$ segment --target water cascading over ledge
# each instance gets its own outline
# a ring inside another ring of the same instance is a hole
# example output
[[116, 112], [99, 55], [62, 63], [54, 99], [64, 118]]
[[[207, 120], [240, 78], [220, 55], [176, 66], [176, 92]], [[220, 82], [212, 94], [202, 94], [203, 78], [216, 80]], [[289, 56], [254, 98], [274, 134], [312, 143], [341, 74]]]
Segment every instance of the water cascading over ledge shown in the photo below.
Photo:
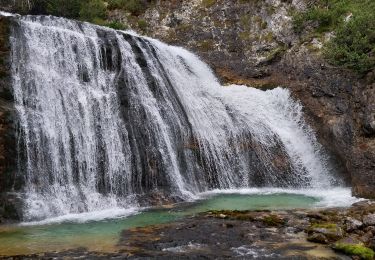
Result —
[[25, 220], [32, 220], [67, 214], [142, 205], [149, 203], [156, 199], [181, 200], [193, 200], [198, 193], [206, 190], [251, 187], [328, 187], [333, 180], [328, 173], [327, 162], [310, 128], [304, 123], [301, 105], [292, 99], [288, 90], [279, 88], [266, 92], [243, 86], [222, 87], [208, 66], [193, 54], [181, 48], [167, 45], [153, 39], [138, 36], [130, 32], [123, 32], [61, 18], [42, 16], [17, 17], [11, 31], [12, 81], [19, 124], [19, 174], [25, 178]]

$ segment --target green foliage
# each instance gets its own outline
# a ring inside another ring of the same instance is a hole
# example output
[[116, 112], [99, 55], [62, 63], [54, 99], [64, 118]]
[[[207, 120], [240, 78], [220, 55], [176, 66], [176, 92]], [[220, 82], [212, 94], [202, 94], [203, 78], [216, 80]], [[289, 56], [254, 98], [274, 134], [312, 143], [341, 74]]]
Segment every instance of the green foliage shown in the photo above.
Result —
[[138, 21], [138, 27], [143, 31], [145, 31], [147, 29], [148, 25], [148, 24], [145, 20], [141, 19], [139, 20]]
[[333, 64], [346, 67], [357, 71], [360, 73], [365, 73], [375, 67], [375, 12], [370, 15], [363, 15], [351, 20], [346, 24], [339, 27], [336, 31], [336, 36], [327, 45], [324, 50], [324, 53], [327, 59]]
[[356, 245], [341, 243], [337, 243], [334, 245], [334, 249], [338, 251], [342, 252], [348, 255], [355, 256], [359, 256], [361, 259], [370, 260], [374, 259], [375, 255], [374, 251], [360, 244]]
[[118, 21], [113, 21], [108, 23], [104, 26], [106, 26], [116, 30], [124, 30], [128, 29], [128, 26], [127, 25], [122, 23]]
[[146, 9], [147, 5], [146, 1], [138, 0], [109, 0], [108, 4], [109, 2], [108, 8], [111, 9], [120, 9], [128, 11], [133, 15], [138, 15], [142, 13]]
[[127, 2], [129, 1], [126, 0], [109, 0], [108, 3], [108, 9], [124, 9], [124, 6], [125, 8]]
[[96, 23], [101, 24], [97, 21], [99, 21], [106, 18], [106, 6], [102, 0], [90, 0], [82, 2], [80, 11], [79, 13], [80, 19], [91, 22], [95, 22], [96, 20]]
[[211, 7], [212, 6], [216, 3], [216, 0], [202, 0], [202, 5], [207, 8]]
[[284, 224], [286, 222], [278, 216], [276, 215], [271, 214], [269, 215], [268, 215], [264, 217], [263, 216], [262, 222], [267, 225], [270, 226], [279, 226]]
[[332, 31], [335, 35], [329, 43], [324, 46], [324, 54], [328, 61], [332, 64], [355, 70], [361, 74], [373, 69], [375, 66], [375, 0], [364, 0], [360, 1], [354, 0], [318, 0], [316, 4], [303, 13], [296, 13], [293, 20], [294, 24], [294, 28], [297, 32], [301, 32], [309, 25], [315, 28], [315, 32], [320, 33]]
[[79, 15], [80, 8], [82, 0], [58, 0], [60, 1], [52, 0], [15, 0], [13, 3], [15, 11], [16, 11], [22, 14], [48, 14], [52, 15], [65, 17], [70, 18], [77, 18]]
[[44, 5], [45, 11], [46, 13], [52, 15], [70, 18], [78, 18], [80, 13], [81, 5], [82, 0], [62, 0], [58, 1], [48, 0], [39, 0], [34, 2], [34, 9], [37, 8], [41, 9]]
[[311, 226], [311, 228], [320, 228], [331, 229], [335, 229], [337, 228], [337, 224], [331, 223], [313, 223]]

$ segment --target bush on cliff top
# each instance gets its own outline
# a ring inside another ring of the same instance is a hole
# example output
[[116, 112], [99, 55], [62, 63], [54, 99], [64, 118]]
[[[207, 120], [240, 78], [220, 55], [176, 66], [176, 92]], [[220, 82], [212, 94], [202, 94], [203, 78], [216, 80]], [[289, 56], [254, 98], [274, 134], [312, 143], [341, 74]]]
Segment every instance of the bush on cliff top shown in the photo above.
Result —
[[332, 31], [334, 36], [329, 43], [325, 45], [324, 54], [328, 61], [333, 64], [355, 70], [360, 73], [365, 73], [375, 68], [375, 0], [364, 0], [360, 1], [354, 0], [319, 0], [305, 12], [294, 15], [294, 28], [298, 33], [308, 26], [314, 27], [316, 32], [320, 33]]
[[132, 16], [137, 16], [146, 10], [147, 6], [153, 2], [153, 0], [15, 0], [13, 3], [13, 7], [14, 11], [23, 14], [39, 14], [59, 16], [69, 18], [78, 19], [117, 29], [125, 29], [127, 26], [118, 21], [106, 21], [107, 15], [108, 12], [113, 9], [120, 9], [130, 13]]

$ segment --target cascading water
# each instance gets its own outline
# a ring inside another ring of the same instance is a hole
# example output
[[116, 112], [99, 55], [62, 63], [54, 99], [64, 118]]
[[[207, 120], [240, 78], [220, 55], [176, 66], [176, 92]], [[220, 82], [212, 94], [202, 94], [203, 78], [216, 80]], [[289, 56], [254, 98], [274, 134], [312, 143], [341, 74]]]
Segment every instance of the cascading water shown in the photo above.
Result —
[[117, 31], [61, 18], [41, 16], [15, 17], [11, 39], [13, 88], [19, 120], [19, 150], [20, 166], [20, 173], [25, 175], [25, 220], [31, 220], [67, 214], [117, 208], [130, 208], [146, 203], [149, 199], [164, 197], [175, 200], [193, 200], [198, 193], [214, 189], [231, 189], [251, 187], [286, 187], [309, 188], [328, 186], [333, 181], [328, 172], [326, 161], [310, 128], [304, 123], [301, 105], [292, 99], [288, 90], [279, 88], [267, 92], [243, 86], [221, 86], [209, 68], [197, 57], [188, 51], [128, 32]]

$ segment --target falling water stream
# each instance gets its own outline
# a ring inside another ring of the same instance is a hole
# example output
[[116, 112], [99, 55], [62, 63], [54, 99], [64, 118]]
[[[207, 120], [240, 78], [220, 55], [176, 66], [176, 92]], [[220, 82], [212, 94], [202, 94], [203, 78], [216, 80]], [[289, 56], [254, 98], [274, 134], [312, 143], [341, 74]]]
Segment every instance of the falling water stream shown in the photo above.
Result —
[[24, 164], [20, 165], [20, 172], [25, 178], [25, 221], [41, 220], [62, 215], [113, 209], [121, 211], [151, 204], [150, 198], [161, 198], [171, 201], [187, 201], [197, 199], [199, 193], [215, 189], [234, 189], [254, 187], [314, 188], [330, 187], [334, 180], [329, 173], [326, 159], [312, 131], [304, 121], [300, 103], [292, 99], [288, 90], [280, 88], [264, 91], [244, 86], [221, 86], [209, 67], [196, 56], [182, 48], [167, 45], [156, 40], [139, 36], [131, 32], [118, 31], [93, 25], [60, 18], [45, 16], [26, 16], [15, 19], [11, 35], [13, 90], [20, 125], [19, 138], [19, 157]]

